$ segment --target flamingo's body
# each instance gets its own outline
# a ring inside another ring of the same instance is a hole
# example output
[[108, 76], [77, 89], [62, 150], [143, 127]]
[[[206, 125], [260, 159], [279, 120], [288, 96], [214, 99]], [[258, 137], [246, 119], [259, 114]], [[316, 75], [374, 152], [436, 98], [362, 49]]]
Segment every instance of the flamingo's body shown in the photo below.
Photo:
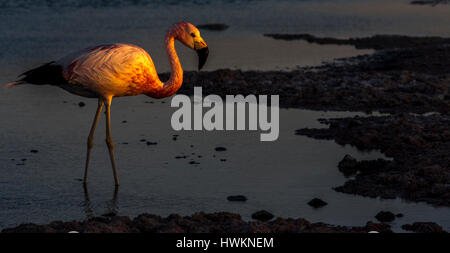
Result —
[[132, 96], [154, 91], [160, 90], [164, 84], [159, 79], [152, 60], [146, 51], [139, 47], [133, 45], [121, 44], [111, 44], [98, 46], [86, 49], [81, 52], [75, 57], [71, 55], [62, 59], [55, 64], [63, 66], [63, 76], [65, 80], [68, 80], [67, 84], [60, 86], [70, 92], [81, 96], [96, 97], [98, 93], [105, 97], [112, 95], [113, 97], [128, 96]]
[[137, 46], [128, 44], [111, 44], [92, 47], [70, 54], [55, 62], [51, 62], [32, 70], [25, 72], [22, 79], [7, 85], [10, 87], [25, 83], [38, 84], [48, 84], [58, 86], [76, 95], [93, 98], [98, 98], [98, 106], [94, 120], [88, 139], [88, 146], [84, 182], [86, 183], [91, 150], [93, 146], [93, 136], [103, 105], [106, 105], [106, 125], [107, 133], [106, 142], [109, 149], [116, 185], [119, 185], [113, 150], [114, 146], [110, 135], [110, 105], [113, 97], [132, 96], [143, 94], [156, 98], [161, 98], [171, 96], [181, 87], [183, 79], [183, 71], [174, 47], [174, 40], [177, 39], [185, 45], [196, 50], [199, 56], [199, 70], [205, 62], [209, 51], [206, 44], [200, 36], [198, 29], [188, 22], [181, 22], [174, 25], [167, 34], [165, 41], [166, 50], [171, 66], [171, 76], [167, 82], [160, 81], [151, 57], [145, 50]]

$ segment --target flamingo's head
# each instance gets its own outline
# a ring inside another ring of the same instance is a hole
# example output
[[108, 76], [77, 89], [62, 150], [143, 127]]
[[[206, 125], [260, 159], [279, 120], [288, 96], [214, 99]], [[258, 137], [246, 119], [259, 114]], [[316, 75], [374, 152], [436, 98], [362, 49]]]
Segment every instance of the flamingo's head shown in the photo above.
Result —
[[179, 23], [175, 24], [173, 29], [176, 31], [175, 39], [179, 40], [182, 43], [186, 46], [196, 51], [198, 55], [199, 59], [198, 69], [200, 70], [204, 65], [208, 56], [209, 52], [207, 45], [203, 39], [200, 35], [200, 31], [193, 25], [184, 21]]

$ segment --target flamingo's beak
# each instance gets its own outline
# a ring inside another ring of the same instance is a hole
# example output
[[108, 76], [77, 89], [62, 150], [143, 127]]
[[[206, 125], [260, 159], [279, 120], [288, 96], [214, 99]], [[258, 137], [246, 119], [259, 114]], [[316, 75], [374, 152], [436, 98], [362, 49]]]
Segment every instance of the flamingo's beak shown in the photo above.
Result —
[[198, 38], [198, 39], [194, 41], [194, 48], [196, 51], [199, 58], [198, 69], [199, 71], [203, 67], [206, 62], [207, 58], [209, 54], [209, 50], [207, 45], [203, 39], [202, 38]]
[[198, 66], [198, 70], [202, 70], [201, 69], [204, 65], [206, 62], [207, 58], [209, 54], [209, 50], [207, 46], [196, 50], [199, 59]]

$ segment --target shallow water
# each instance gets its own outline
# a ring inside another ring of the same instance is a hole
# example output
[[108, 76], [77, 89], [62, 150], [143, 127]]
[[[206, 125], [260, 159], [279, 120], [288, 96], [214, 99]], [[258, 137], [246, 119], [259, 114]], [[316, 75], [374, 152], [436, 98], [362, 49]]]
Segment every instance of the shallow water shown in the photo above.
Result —
[[[78, 107], [79, 99], [51, 87], [24, 86], [9, 90], [2, 101], [2, 118], [8, 119], [2, 123], [0, 155], [0, 227], [6, 227], [25, 222], [42, 223], [57, 219], [69, 220], [80, 219], [113, 211], [121, 215], [134, 216], [143, 212], [165, 215], [176, 212], [185, 215], [200, 211], [208, 212], [225, 211], [240, 213], [245, 219], [249, 219], [252, 213], [261, 209], [266, 209], [281, 217], [301, 217], [314, 221], [320, 221], [344, 225], [363, 225], [382, 209], [405, 214], [394, 226], [414, 221], [435, 221], [446, 227], [450, 227], [449, 208], [434, 208], [424, 204], [409, 204], [399, 200], [378, 200], [338, 193], [331, 188], [343, 184], [345, 179], [336, 166], [345, 154], [350, 154], [358, 159], [376, 159], [384, 156], [377, 152], [362, 153], [349, 146], [342, 147], [332, 141], [316, 140], [294, 134], [296, 129], [306, 127], [326, 127], [318, 122], [317, 118], [352, 116], [365, 114], [352, 112], [325, 112], [283, 108], [280, 112], [280, 136], [277, 142], [259, 142], [259, 132], [247, 131], [223, 132], [187, 131], [177, 132], [170, 130], [170, 118], [174, 108], [170, 108], [170, 100], [155, 101], [142, 96], [115, 100], [113, 106], [113, 138], [116, 143], [116, 152], [121, 184], [115, 201], [113, 179], [104, 138], [103, 118], [99, 123], [90, 171], [87, 201], [81, 182], [87, 136], [96, 104], [94, 100], [82, 100], [88, 104], [84, 107]], [[316, 211], [305, 203], [315, 197], [322, 198], [330, 204]], [[244, 194], [249, 200], [245, 203], [233, 203], [226, 200], [227, 195]], [[12, 103], [17, 97], [27, 93], [37, 95], [28, 97], [27, 102], [18, 106]], [[159, 143], [148, 147], [141, 139]], [[214, 151], [217, 146], [227, 147], [225, 152]], [[201, 163], [196, 165], [188, 164], [191, 160]], [[187, 159], [174, 159], [185, 154]], [[173, 140], [173, 134], [179, 134], [177, 140]], [[39, 153], [29, 153], [34, 148]]]

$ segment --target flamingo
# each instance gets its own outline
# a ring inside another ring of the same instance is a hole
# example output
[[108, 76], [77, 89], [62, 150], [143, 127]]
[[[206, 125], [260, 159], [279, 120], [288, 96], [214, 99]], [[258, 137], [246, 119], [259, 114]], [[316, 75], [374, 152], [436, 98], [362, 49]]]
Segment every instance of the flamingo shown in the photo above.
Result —
[[150, 56], [144, 49], [132, 44], [108, 44], [90, 47], [68, 55], [57, 61], [53, 61], [19, 75], [21, 79], [6, 85], [11, 87], [27, 83], [29, 84], [42, 85], [47, 84], [57, 86], [73, 94], [85, 97], [98, 99], [98, 105], [88, 137], [84, 178], [83, 183], [87, 183], [90, 154], [93, 147], [94, 134], [103, 106], [105, 106], [106, 122], [106, 143], [108, 148], [116, 187], [119, 183], [114, 153], [114, 144], [111, 137], [111, 118], [110, 114], [112, 97], [132, 96], [144, 94], [153, 98], [162, 98], [172, 96], [181, 87], [183, 80], [183, 71], [175, 49], [174, 41], [177, 40], [189, 48], [196, 50], [199, 59], [198, 66], [199, 71], [204, 65], [209, 53], [207, 45], [201, 36], [199, 30], [193, 25], [184, 21], [174, 24], [168, 31], [165, 38], [165, 49], [170, 63], [171, 73], [168, 81], [162, 82], [159, 78], [153, 62]]

